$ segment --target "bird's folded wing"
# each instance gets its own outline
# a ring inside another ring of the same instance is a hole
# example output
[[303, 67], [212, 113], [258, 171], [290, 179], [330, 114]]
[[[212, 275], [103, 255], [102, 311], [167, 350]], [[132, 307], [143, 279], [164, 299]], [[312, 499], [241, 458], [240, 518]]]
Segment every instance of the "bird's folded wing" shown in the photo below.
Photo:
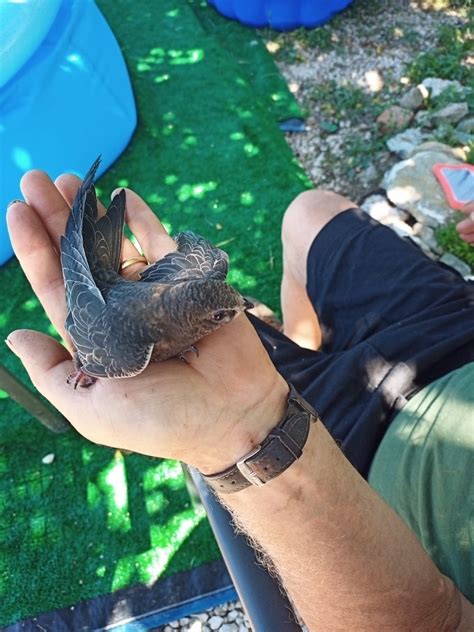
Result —
[[[84, 372], [92, 376], [102, 378], [125, 378], [137, 375], [143, 371], [148, 365], [150, 361], [154, 345], [152, 344], [146, 346], [127, 343], [116, 347], [110, 347], [104, 339], [102, 344], [98, 344], [84, 352], [78, 349], [79, 355]], [[100, 332], [99, 335], [92, 334], [92, 340], [100, 343]]]
[[225, 252], [215, 247], [205, 239], [191, 232], [183, 232], [176, 235], [177, 250], [170, 253], [144, 270], [140, 275], [142, 281], [150, 282], [171, 283], [178, 281], [203, 279], [204, 278], [219, 280], [225, 280], [228, 269], [228, 257]]
[[125, 219], [125, 191], [121, 190], [113, 199], [105, 215], [97, 219], [97, 205], [93, 186], [86, 199], [83, 232], [84, 248], [89, 260], [93, 272], [98, 272], [102, 269], [106, 271], [112, 270], [118, 272], [120, 267], [123, 239], [123, 231]]

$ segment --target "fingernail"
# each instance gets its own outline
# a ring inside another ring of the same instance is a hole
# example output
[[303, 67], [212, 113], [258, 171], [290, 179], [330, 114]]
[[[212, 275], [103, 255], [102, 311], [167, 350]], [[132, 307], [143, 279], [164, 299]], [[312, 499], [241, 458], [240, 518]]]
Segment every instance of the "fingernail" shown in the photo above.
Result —
[[4, 341], [8, 348], [12, 351], [13, 351], [13, 345], [11, 341], [7, 338]]
[[24, 203], [24, 200], [14, 199], [8, 203], [7, 208], [8, 208], [14, 204], [19, 203]]

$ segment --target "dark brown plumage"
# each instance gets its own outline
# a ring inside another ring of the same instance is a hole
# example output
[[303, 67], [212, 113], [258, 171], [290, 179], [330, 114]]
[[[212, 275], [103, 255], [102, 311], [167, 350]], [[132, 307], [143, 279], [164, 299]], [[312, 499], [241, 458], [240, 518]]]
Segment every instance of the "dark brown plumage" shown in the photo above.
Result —
[[106, 378], [130, 377], [143, 371], [151, 360], [161, 360], [180, 355], [193, 348], [195, 343], [251, 306], [240, 294], [225, 282], [228, 266], [228, 256], [203, 238], [190, 232], [180, 233], [175, 239], [178, 248], [144, 270], [138, 281], [126, 280], [119, 274], [125, 213], [125, 192], [121, 191], [112, 201], [105, 216], [98, 218], [97, 202], [93, 179], [99, 163], [98, 159], [89, 171], [76, 196], [61, 244], [61, 260], [65, 284], [68, 313], [65, 326], [76, 348], [74, 383], [87, 386], [95, 380], [86, 378]]

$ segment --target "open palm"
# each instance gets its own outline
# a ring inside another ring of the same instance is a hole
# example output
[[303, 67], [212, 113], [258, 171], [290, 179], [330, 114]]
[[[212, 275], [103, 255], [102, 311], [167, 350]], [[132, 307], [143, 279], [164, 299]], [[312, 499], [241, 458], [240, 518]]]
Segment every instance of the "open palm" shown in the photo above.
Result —
[[[91, 388], [74, 390], [65, 382], [73, 364], [69, 351], [50, 336], [27, 330], [13, 331], [8, 338], [9, 345], [20, 358], [38, 390], [87, 438], [95, 442], [155, 456], [181, 459], [208, 473], [224, 469], [260, 441], [277, 422], [283, 410], [287, 386], [272, 365], [253, 328], [245, 316], [241, 316], [199, 342], [199, 357], [191, 356], [188, 364], [176, 359], [151, 364], [143, 373], [133, 378], [98, 380]], [[10, 206], [7, 216], [13, 247], [25, 273], [52, 322], [70, 347], [64, 327], [67, 310], [58, 247], [80, 179], [70, 175], [61, 176], [54, 184], [44, 172], [32, 171], [23, 177], [21, 186], [26, 202], [16, 202]], [[127, 190], [127, 222], [149, 261], [155, 261], [175, 248], [175, 244], [151, 210], [134, 192]], [[140, 253], [129, 240], [124, 239], [123, 258], [137, 257]], [[137, 263], [125, 269], [124, 276], [135, 277], [143, 264]], [[106, 211], [99, 205], [99, 214]]]

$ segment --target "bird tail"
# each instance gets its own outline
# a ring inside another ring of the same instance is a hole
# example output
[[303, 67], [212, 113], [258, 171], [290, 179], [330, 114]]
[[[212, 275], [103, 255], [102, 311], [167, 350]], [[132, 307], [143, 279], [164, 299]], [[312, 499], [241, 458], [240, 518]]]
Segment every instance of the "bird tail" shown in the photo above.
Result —
[[122, 189], [113, 199], [105, 215], [99, 217], [96, 193], [93, 182], [100, 162], [100, 157], [98, 157], [87, 173], [78, 191], [73, 204], [71, 215], [66, 228], [66, 237], [73, 242], [76, 248], [82, 248], [93, 276], [99, 287], [117, 273], [120, 267], [124, 225], [125, 219], [125, 193]]

